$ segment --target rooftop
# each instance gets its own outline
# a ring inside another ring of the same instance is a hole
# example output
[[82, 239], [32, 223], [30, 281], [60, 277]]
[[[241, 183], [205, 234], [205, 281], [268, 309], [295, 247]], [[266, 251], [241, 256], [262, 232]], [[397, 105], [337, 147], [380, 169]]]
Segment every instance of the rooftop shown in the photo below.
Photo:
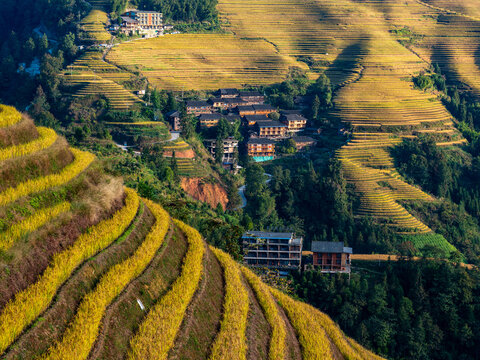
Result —
[[296, 143], [307, 143], [316, 142], [316, 140], [310, 137], [306, 136], [296, 136], [291, 139]]
[[268, 145], [275, 144], [276, 142], [270, 139], [264, 138], [250, 138], [250, 141], [249, 139], [248, 144], [257, 144]]
[[253, 105], [254, 110], [276, 110], [272, 105], [268, 104], [261, 104], [257, 105]]
[[243, 234], [243, 238], [256, 237], [268, 239], [291, 239], [295, 236], [294, 235], [293, 233], [270, 232], [254, 231], [248, 231]]
[[208, 107], [211, 105], [206, 101], [187, 101], [186, 104], [187, 107]]
[[317, 241], [313, 241], [312, 244], [312, 252], [325, 253], [347, 253], [352, 254], [352, 248], [350, 247], [344, 247], [344, 243], [342, 242], [333, 242]]
[[304, 121], [308, 120], [303, 116], [299, 114], [293, 113], [291, 114], [282, 114], [282, 117], [288, 121]]
[[200, 121], [218, 120], [222, 118], [223, 117], [222, 114], [218, 113], [213, 113], [211, 114], [201, 114], [199, 117]]
[[226, 88], [222, 89], [219, 89], [218, 93], [221, 95], [237, 95], [239, 93], [238, 89], [234, 88]]
[[269, 127], [286, 127], [286, 125], [280, 122], [272, 120], [264, 120], [260, 121], [257, 121], [257, 123], [258, 127], [262, 128]]
[[240, 97], [259, 97], [263, 96], [260, 92], [256, 91], [241, 91], [239, 94]]

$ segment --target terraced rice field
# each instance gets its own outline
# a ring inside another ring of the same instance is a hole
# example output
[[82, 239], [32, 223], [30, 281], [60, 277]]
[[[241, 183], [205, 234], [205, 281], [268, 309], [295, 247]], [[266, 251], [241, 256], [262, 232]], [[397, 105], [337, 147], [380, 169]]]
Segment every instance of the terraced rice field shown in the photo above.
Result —
[[122, 70], [104, 61], [102, 52], [94, 51], [88, 51], [72, 64], [68, 66], [67, 70], [63, 75], [68, 84], [75, 88], [74, 97], [81, 97], [91, 95], [102, 95], [107, 98], [112, 108], [116, 110], [126, 110], [136, 104], [140, 104], [142, 101], [132, 93], [124, 88], [121, 84], [126, 81], [132, 79], [132, 74]]
[[80, 23], [81, 29], [85, 32], [81, 33], [83, 34], [82, 40], [88, 42], [97, 42], [104, 43], [108, 42], [111, 38], [111, 34], [105, 30], [105, 28], [108, 22], [108, 16], [106, 12], [95, 7]]
[[169, 35], [162, 37], [125, 43], [115, 47], [108, 55], [107, 60], [118, 65], [139, 71], [149, 79], [150, 83], [162, 89], [173, 90], [208, 89], [213, 90], [222, 87], [241, 87], [247, 84], [252, 85], [260, 85], [274, 83], [282, 80], [291, 65], [304, 66], [291, 58], [280, 55], [273, 45], [261, 39], [243, 39], [233, 35], [201, 34], [184, 34], [182, 35]]
[[[439, 11], [415, 0], [398, 1], [384, 0], [351, 1], [347, 0], [316, 0], [312, 1], [284, 0], [274, 2], [247, 0], [220, 0], [218, 8], [229, 29], [239, 36], [252, 37], [261, 36], [274, 43], [281, 53], [288, 56], [307, 56], [324, 63], [326, 73], [331, 79], [337, 90], [334, 97], [335, 109], [330, 115], [353, 126], [354, 136], [351, 142], [338, 151], [348, 181], [355, 185], [361, 201], [357, 215], [372, 217], [393, 227], [399, 232], [412, 233], [430, 233], [430, 229], [399, 204], [399, 200], [418, 200], [429, 201], [434, 200], [419, 189], [405, 183], [395, 170], [388, 150], [404, 138], [411, 138], [424, 131], [434, 132], [439, 139], [438, 144], [442, 146], [458, 145], [464, 142], [452, 126], [451, 116], [436, 96], [414, 89], [411, 77], [428, 67], [432, 57], [428, 41], [442, 44], [452, 42], [450, 59], [442, 53], [437, 56], [451, 63], [456, 62], [458, 78], [473, 87], [480, 77], [475, 75], [478, 68], [472, 55], [460, 60], [462, 49], [468, 48], [470, 53], [478, 47], [464, 37], [461, 41], [457, 41], [456, 35], [477, 37], [477, 25], [473, 26], [474, 19], [470, 16], [457, 23], [458, 14], [439, 15]], [[393, 31], [409, 26], [413, 36], [396, 36]], [[450, 2], [439, 0], [428, 0], [436, 6], [447, 6]], [[436, 34], [423, 32], [427, 29], [435, 29]], [[416, 47], [424, 42], [423, 53]], [[458, 4], [474, 3], [465, 0]], [[469, 7], [470, 15], [476, 11]]]
[[[12, 268], [0, 276], [0, 356], [4, 359], [32, 358], [53, 359], [163, 359], [172, 358], [197, 359], [245, 359], [253, 357], [258, 348], [264, 348], [269, 359], [339, 359], [338, 354], [345, 358], [362, 360], [381, 359], [348, 338], [328, 316], [271, 288], [220, 250], [207, 246], [198, 231], [179, 221], [172, 219], [160, 205], [140, 198], [134, 190], [123, 187], [120, 181], [103, 173], [99, 163], [83, 178], [86, 168], [54, 183], [46, 180], [57, 174], [52, 173], [32, 180], [21, 180], [14, 190], [34, 181], [27, 190], [16, 194], [16, 207], [1, 201], [0, 212], [14, 214], [15, 208], [36, 205], [34, 214], [0, 231], [1, 266]], [[0, 111], [0, 123], [8, 133], [12, 122], [1, 115], [21, 117], [18, 113]], [[66, 186], [73, 203], [58, 200], [61, 186]], [[40, 156], [47, 148], [6, 160], [18, 162], [19, 158]], [[47, 184], [58, 187], [50, 195], [36, 184]], [[98, 210], [93, 219], [87, 220], [88, 203]], [[43, 190], [42, 197], [31, 199], [29, 195]], [[64, 215], [63, 221], [51, 222], [55, 217]], [[49, 200], [48, 195], [59, 203], [53, 206]], [[80, 153], [72, 149], [75, 156], [74, 165]], [[97, 184], [89, 184], [94, 175]], [[60, 173], [71, 168], [69, 163]], [[94, 185], [90, 193], [84, 189]], [[85, 158], [94, 159], [88, 153]]]

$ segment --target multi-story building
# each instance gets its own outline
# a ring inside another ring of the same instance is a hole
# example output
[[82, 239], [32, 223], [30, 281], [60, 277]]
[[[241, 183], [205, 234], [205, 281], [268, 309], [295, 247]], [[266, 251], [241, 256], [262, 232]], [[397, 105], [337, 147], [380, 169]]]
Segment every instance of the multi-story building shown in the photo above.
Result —
[[202, 128], [208, 128], [212, 127], [217, 126], [222, 116], [220, 113], [213, 113], [211, 114], [201, 114], [199, 117], [199, 121], [201, 129]]
[[198, 116], [202, 114], [211, 114], [213, 111], [213, 106], [209, 103], [206, 101], [187, 101], [186, 103], [186, 107], [187, 113], [190, 113], [196, 115], [194, 116]]
[[130, 10], [121, 16], [130, 18], [136, 21], [138, 24], [139, 29], [144, 30], [163, 30], [163, 14], [158, 12], [150, 11]]
[[258, 105], [247, 105], [237, 106], [237, 112], [238, 112], [240, 116], [251, 115], [267, 115], [271, 113], [276, 111], [277, 110], [270, 105], [268, 104], [260, 104]]
[[280, 269], [300, 269], [301, 265], [301, 260], [303, 241], [302, 237], [296, 237], [294, 233], [279, 233], [271, 232], [249, 231], [242, 236], [243, 247], [246, 254], [243, 261], [248, 265], [256, 267], [264, 267]]
[[248, 126], [254, 126], [259, 121], [267, 121], [270, 119], [266, 117], [268, 116], [262, 115], [245, 115], [244, 118], [247, 125]]
[[287, 126], [284, 124], [277, 121], [271, 120], [267, 120], [263, 121], [257, 121], [256, 125], [259, 138], [260, 137], [283, 137], [286, 135], [287, 131]]
[[272, 160], [275, 156], [275, 141], [270, 139], [262, 138], [251, 138], [247, 143], [247, 151], [249, 156], [253, 157], [254, 160], [259, 161]]
[[[238, 148], [239, 141], [234, 138], [230, 137], [223, 140], [223, 155], [222, 162], [225, 164], [233, 164], [235, 161], [235, 153]], [[213, 157], [215, 157], [216, 151], [217, 139], [208, 139], [204, 141], [204, 142], [207, 149]]]
[[228, 98], [236, 98], [239, 96], [239, 92], [237, 89], [233, 88], [226, 88], [222, 89], [219, 89], [216, 94], [217, 94], [218, 97], [223, 99]]
[[332, 273], [337, 272], [350, 273], [351, 269], [351, 261], [350, 257], [353, 251], [351, 247], [345, 247], [343, 242], [336, 242], [314, 241], [312, 243], [313, 262], [313, 266], [318, 268], [321, 272]]
[[242, 91], [244, 92], [240, 92], [238, 96], [248, 104], [245, 105], [259, 105], [264, 103], [265, 99], [264, 95], [257, 91]]
[[297, 150], [298, 151], [315, 146], [317, 142], [316, 140], [310, 137], [306, 136], [295, 136], [291, 138], [294, 142]]
[[166, 114], [166, 115], [171, 126], [173, 131], [180, 131], [182, 130], [181, 123], [180, 112], [178, 111], [173, 111]]
[[226, 97], [228, 98], [214, 98], [209, 100], [213, 107], [223, 109], [232, 109], [238, 106], [246, 105], [245, 101], [237, 97], [230, 98]]
[[307, 123], [307, 119], [301, 115], [299, 114], [282, 114], [281, 118], [280, 119], [281, 122], [287, 125], [287, 127], [288, 131], [294, 133], [294, 132], [298, 132], [306, 128]]

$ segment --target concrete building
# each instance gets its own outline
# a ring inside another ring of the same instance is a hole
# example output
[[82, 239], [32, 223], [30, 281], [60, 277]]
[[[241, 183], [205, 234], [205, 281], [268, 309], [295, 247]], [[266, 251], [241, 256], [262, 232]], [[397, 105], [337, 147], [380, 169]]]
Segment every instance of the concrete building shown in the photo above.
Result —
[[[235, 161], [235, 153], [238, 148], [239, 141], [234, 138], [230, 137], [223, 140], [223, 153], [222, 164], [233, 164]], [[207, 149], [214, 158], [216, 154], [216, 147], [217, 143], [216, 139], [208, 139], [204, 141], [204, 142]]]
[[247, 265], [257, 267], [265, 267], [279, 269], [287, 269], [289, 270], [300, 269], [301, 265], [301, 258], [303, 242], [303, 238], [296, 237], [294, 233], [261, 232], [259, 231], [250, 231], [245, 233], [242, 237], [243, 248], [246, 253], [244, 257], [244, 261]]
[[247, 143], [247, 151], [249, 156], [253, 157], [255, 161], [262, 161], [273, 160], [275, 156], [275, 141], [270, 139], [260, 138], [251, 138]]

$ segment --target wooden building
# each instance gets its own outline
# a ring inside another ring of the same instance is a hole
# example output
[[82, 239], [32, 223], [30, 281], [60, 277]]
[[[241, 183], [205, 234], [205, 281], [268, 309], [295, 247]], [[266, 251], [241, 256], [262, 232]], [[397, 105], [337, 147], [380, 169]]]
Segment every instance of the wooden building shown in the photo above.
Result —
[[213, 107], [223, 109], [232, 109], [238, 107], [236, 106], [241, 106], [246, 105], [245, 101], [237, 97], [233, 97], [235, 98], [213, 98], [209, 100]]
[[246, 125], [249, 126], [255, 126], [258, 121], [268, 121], [269, 119], [267, 116], [263, 115], [245, 115], [244, 117]]
[[257, 105], [264, 104], [265, 98], [266, 97], [259, 92], [257, 91], [241, 91], [238, 96], [249, 105]]
[[351, 260], [352, 248], [348, 247], [344, 247], [344, 242], [339, 242], [312, 241], [313, 266], [318, 268], [321, 272], [330, 273], [340, 272], [341, 273], [350, 273], [351, 269]]
[[294, 114], [283, 113], [281, 116], [280, 121], [285, 124], [286, 124], [289, 132], [294, 133], [301, 131], [305, 129], [307, 125], [307, 119], [300, 114], [298, 114], [292, 113]]
[[193, 114], [196, 116], [198, 116], [202, 114], [211, 114], [213, 111], [213, 106], [209, 103], [206, 101], [187, 101], [186, 103], [186, 107], [187, 113]]
[[174, 111], [167, 113], [166, 116], [170, 124], [173, 131], [180, 131], [182, 130], [181, 123], [180, 112], [178, 111]]
[[287, 126], [280, 122], [272, 120], [266, 120], [262, 121], [257, 121], [256, 126], [257, 132], [259, 137], [270, 137], [272, 138], [285, 137], [287, 130]]
[[223, 89], [219, 89], [216, 94], [218, 97], [223, 99], [230, 98], [236, 98], [239, 96], [239, 92], [237, 89], [233, 88], [225, 88]]
[[220, 113], [212, 113], [210, 114], [201, 114], [199, 117], [199, 123], [201, 128], [208, 128], [217, 126], [222, 116]]
[[306, 136], [296, 136], [292, 137], [292, 141], [293, 140], [298, 151], [315, 146], [317, 142], [316, 140], [310, 137]]
[[271, 113], [276, 111], [277, 110], [270, 105], [268, 104], [261, 104], [259, 105], [249, 105], [237, 106], [236, 110], [239, 114], [240, 116], [251, 115], [268, 115]]
[[270, 139], [260, 138], [251, 138], [247, 143], [247, 149], [248, 155], [254, 158], [274, 158], [275, 154], [275, 141]]
[[264, 267], [289, 270], [300, 269], [301, 265], [301, 258], [303, 242], [303, 238], [296, 237], [294, 233], [280, 233], [270, 232], [250, 231], [245, 233], [242, 237], [243, 248], [247, 253], [244, 257], [244, 261], [247, 265], [255, 267]]

